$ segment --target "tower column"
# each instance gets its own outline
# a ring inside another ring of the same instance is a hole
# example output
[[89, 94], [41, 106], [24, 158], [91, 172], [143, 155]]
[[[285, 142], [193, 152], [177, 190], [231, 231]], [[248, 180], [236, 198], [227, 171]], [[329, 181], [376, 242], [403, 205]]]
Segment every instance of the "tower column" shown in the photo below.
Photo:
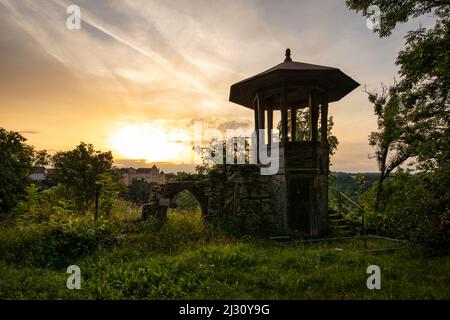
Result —
[[328, 98], [326, 94], [323, 94], [321, 100], [321, 142], [326, 143], [328, 142], [328, 137], [327, 139], [328, 131]]
[[256, 143], [256, 147], [254, 144], [253, 149], [256, 153], [256, 159], [253, 160], [257, 162], [255, 163], [259, 163], [259, 100], [258, 95], [256, 95], [253, 100], [254, 117], [255, 129], [256, 138], [254, 142], [253, 140], [251, 144]]
[[287, 141], [288, 139], [288, 118], [286, 102], [286, 93], [285, 89], [283, 89], [280, 96], [280, 100], [281, 120], [282, 141]]
[[271, 106], [267, 108], [267, 129], [268, 145], [270, 146], [272, 143], [272, 138], [273, 120], [273, 107]]
[[317, 94], [313, 89], [310, 93], [309, 100], [310, 120], [310, 129], [311, 127], [310, 137], [312, 142], [317, 142], [318, 138], [318, 103]]
[[258, 103], [258, 107], [259, 125], [259, 129], [264, 130], [265, 128], [265, 111], [263, 106], [262, 105]]
[[296, 130], [297, 112], [297, 108], [293, 106], [291, 109], [291, 141], [296, 141]]

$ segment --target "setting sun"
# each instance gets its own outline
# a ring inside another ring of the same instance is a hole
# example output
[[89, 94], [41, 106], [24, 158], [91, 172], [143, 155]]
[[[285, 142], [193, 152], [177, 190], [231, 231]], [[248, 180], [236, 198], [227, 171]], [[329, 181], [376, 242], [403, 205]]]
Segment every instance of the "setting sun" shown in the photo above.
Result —
[[110, 145], [114, 152], [120, 156], [129, 159], [142, 159], [148, 162], [171, 162], [178, 163], [190, 160], [192, 150], [188, 131], [181, 129], [168, 129], [166, 124], [153, 122], [155, 123], [129, 124], [122, 124], [110, 134], [109, 139]]

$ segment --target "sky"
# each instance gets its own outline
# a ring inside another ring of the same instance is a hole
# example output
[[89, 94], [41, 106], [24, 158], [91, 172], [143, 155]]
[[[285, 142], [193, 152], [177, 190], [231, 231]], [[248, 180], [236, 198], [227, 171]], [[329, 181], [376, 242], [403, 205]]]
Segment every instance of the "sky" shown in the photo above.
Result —
[[[52, 152], [74, 148], [81, 141], [92, 143], [98, 150], [112, 150], [117, 166], [149, 166], [156, 162], [166, 173], [192, 169], [191, 139], [194, 123], [202, 122], [204, 128], [251, 128], [253, 124], [253, 111], [228, 102], [230, 85], [263, 71], [283, 61], [285, 48], [291, 48], [293, 60], [339, 68], [362, 85], [338, 102], [330, 104], [330, 115], [334, 117], [333, 133], [339, 138], [339, 147], [332, 159], [332, 171], [361, 172], [377, 171], [376, 161], [368, 158], [374, 151], [368, 144], [368, 136], [376, 127], [376, 118], [364, 90], [380, 90], [380, 83], [392, 84], [398, 70], [394, 60], [404, 44], [405, 32], [431, 23], [431, 17], [422, 17], [398, 26], [390, 37], [381, 39], [367, 28], [365, 17], [346, 8], [345, 1], [331, 0], [179, 0], [175, 1], [159, 0], [70, 0], [0, 0], [0, 127], [21, 132], [35, 148]], [[81, 29], [69, 30], [66, 25], [67, 6], [77, 4], [81, 10]]]

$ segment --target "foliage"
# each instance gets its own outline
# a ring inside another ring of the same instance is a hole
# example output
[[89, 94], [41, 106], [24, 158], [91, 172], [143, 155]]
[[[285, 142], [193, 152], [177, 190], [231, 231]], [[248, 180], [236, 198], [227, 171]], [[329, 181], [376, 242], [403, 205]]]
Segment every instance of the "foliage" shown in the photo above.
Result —
[[[355, 174], [340, 172], [332, 172], [330, 175], [331, 179], [329, 185], [333, 190], [337, 190], [345, 194], [349, 197], [355, 200], [358, 200], [358, 193], [363, 193], [369, 190], [373, 184], [378, 180], [378, 174], [374, 173], [359, 173]], [[356, 182], [364, 176], [364, 184], [361, 190], [361, 186]]]
[[[296, 137], [295, 137], [297, 141], [306, 141], [310, 140], [311, 125], [310, 117], [310, 113], [309, 109], [297, 109], [296, 126]], [[328, 119], [328, 124], [327, 128], [328, 130], [328, 134], [329, 152], [330, 156], [334, 155], [337, 149], [339, 142], [336, 136], [332, 134], [332, 129], [334, 125], [333, 117], [331, 115]], [[321, 127], [319, 122], [318, 131], [318, 141], [321, 141]], [[288, 132], [290, 132], [291, 123], [290, 118], [290, 113], [288, 113]], [[281, 136], [281, 121], [278, 124], [278, 128]], [[320, 115], [320, 109], [319, 112]]]
[[[315, 246], [295, 247], [281, 247], [268, 243], [232, 243], [226, 242], [207, 244], [201, 247], [187, 248], [173, 254], [159, 254], [148, 247], [145, 238], [133, 238], [109, 250], [102, 250], [76, 261], [82, 271], [82, 290], [68, 290], [64, 287], [67, 276], [64, 270], [23, 267], [18, 268], [0, 260], [0, 298], [41, 299], [312, 299], [449, 299], [449, 294], [447, 278], [450, 261], [449, 257], [425, 260], [415, 259], [401, 252], [388, 255], [368, 255], [351, 249], [345, 243], [336, 243], [324, 248]], [[371, 263], [382, 267], [382, 290], [366, 290], [366, 269]]]
[[182, 210], [187, 210], [189, 209], [194, 211], [199, 210], [200, 210], [200, 205], [199, 203], [193, 194], [186, 190], [184, 190], [177, 195], [175, 199], [176, 207]]
[[139, 205], [142, 205], [149, 202], [150, 195], [152, 186], [152, 183], [150, 183], [144, 180], [140, 180], [134, 179], [131, 183], [127, 188], [126, 192], [122, 192], [122, 197], [127, 200], [135, 203]]
[[393, 86], [388, 91], [383, 87], [383, 93], [379, 95], [375, 93], [368, 93], [370, 102], [373, 103], [375, 115], [377, 116], [378, 130], [371, 133], [369, 137], [369, 144], [375, 148], [375, 155], [380, 173], [377, 186], [375, 205], [374, 210], [378, 211], [381, 199], [381, 194], [384, 181], [393, 171], [415, 154], [411, 145], [411, 133], [410, 123], [406, 117], [406, 113], [402, 112], [400, 99], [397, 87]]
[[405, 49], [400, 52], [396, 62], [400, 67], [401, 80], [398, 86], [403, 106], [403, 111], [408, 115], [407, 119], [411, 124], [411, 136], [410, 143], [414, 149], [421, 170], [431, 171], [437, 170], [446, 165], [450, 159], [450, 96], [449, 92], [450, 86], [450, 57], [448, 53], [450, 49], [450, 3], [444, 13], [438, 13], [435, 27], [429, 30], [422, 28], [408, 33], [406, 38], [407, 44]]
[[450, 1], [446, 0], [405, 0], [401, 1], [379, 0], [345, 0], [348, 8], [357, 12], [362, 12], [364, 16], [368, 17], [372, 16], [368, 9], [371, 5], [377, 5], [382, 13], [381, 18], [380, 28], [375, 30], [381, 37], [385, 37], [389, 36], [398, 23], [406, 23], [410, 18], [417, 17], [427, 14], [444, 15], [447, 11], [450, 5]]
[[[393, 86], [386, 97], [379, 97], [385, 106], [395, 110], [394, 114], [400, 119], [391, 126], [394, 138], [401, 137], [402, 144], [400, 149], [394, 148], [401, 157], [409, 153], [417, 157], [419, 169], [432, 171], [446, 165], [450, 158], [450, 108], [449, 92], [450, 84], [450, 58], [448, 54], [450, 47], [450, 1], [440, 1], [411, 0], [399, 2], [383, 0], [370, 1], [360, 0], [347, 0], [347, 6], [352, 9], [368, 15], [367, 8], [372, 4], [380, 6], [382, 14], [381, 29], [376, 31], [382, 36], [388, 36], [397, 23], [406, 21], [410, 18], [430, 13], [437, 19], [435, 25], [430, 28], [420, 28], [410, 32], [405, 36], [406, 43], [405, 48], [399, 53], [396, 63], [399, 67], [400, 81]], [[379, 100], [376, 95], [369, 95], [369, 99], [374, 102], [376, 111]], [[394, 125], [399, 125], [397, 130]]]
[[396, 237], [408, 240], [411, 247], [415, 250], [434, 255], [439, 254], [448, 254], [450, 247], [450, 193], [446, 184], [448, 184], [448, 175], [442, 175], [442, 172], [432, 174], [422, 173], [424, 174], [413, 175], [403, 172], [399, 172], [389, 182], [386, 186], [386, 202], [383, 208], [384, 227], [386, 231]]
[[[440, 224], [446, 225], [448, 218], [448, 191], [450, 152], [450, 102], [449, 98], [450, 78], [450, 1], [410, 0], [400, 2], [384, 0], [347, 0], [347, 6], [351, 9], [362, 12], [367, 16], [371, 15], [367, 10], [370, 5], [378, 5], [382, 12], [380, 29], [375, 31], [381, 36], [388, 36], [398, 23], [406, 22], [410, 18], [430, 13], [435, 19], [435, 24], [429, 28], [421, 27], [408, 33], [405, 38], [405, 47], [398, 55], [396, 63], [399, 67], [400, 81], [390, 88], [386, 95], [369, 94], [369, 99], [374, 105], [379, 124], [379, 131], [371, 134], [370, 143], [377, 147], [376, 154], [380, 169], [380, 179], [377, 185], [375, 209], [383, 211], [381, 217], [377, 217], [379, 227], [407, 239], [417, 248], [427, 249], [433, 253], [445, 253], [444, 247], [448, 245], [448, 232]], [[419, 173], [414, 176], [401, 173], [388, 183], [396, 186], [387, 192], [382, 191], [384, 179], [408, 157], [414, 157]], [[386, 158], [389, 151], [394, 151], [391, 159]], [[381, 197], [386, 204], [380, 202]]]
[[221, 235], [209, 225], [204, 222], [200, 210], [169, 209], [167, 216], [167, 220], [165, 224], [161, 226], [160, 222], [152, 217], [145, 220], [138, 230], [142, 233], [131, 237], [130, 241], [141, 241], [145, 243], [145, 248], [152, 251], [163, 254], [170, 254], [180, 252], [188, 248], [197, 247], [205, 244], [223, 239]]
[[119, 195], [123, 189], [123, 185], [114, 179], [111, 174], [102, 174], [96, 182], [99, 192], [99, 197], [98, 202], [99, 200], [98, 214], [105, 216], [110, 216], [114, 208], [117, 204], [118, 199]]
[[55, 168], [52, 178], [55, 182], [60, 183], [73, 192], [76, 198], [78, 207], [84, 214], [91, 205], [95, 197], [97, 187], [96, 182], [102, 174], [110, 172], [112, 168], [112, 164], [113, 160], [111, 152], [105, 152], [95, 151], [93, 145], [81, 142], [74, 150], [63, 152], [58, 152], [52, 157], [52, 161]]
[[177, 172], [174, 178], [174, 181], [179, 181], [177, 182], [186, 181], [199, 181], [203, 179], [205, 179], [204, 178], [203, 174], [195, 173], [181, 172]]
[[51, 161], [51, 157], [50, 156], [46, 150], [41, 150], [37, 151], [34, 151], [33, 158], [33, 167], [40, 167], [49, 165]]
[[3, 231], [0, 237], [0, 255], [4, 261], [15, 264], [22, 265], [43, 266], [53, 268], [60, 268], [71, 264], [73, 260], [91, 253], [96, 249], [103, 246], [110, 246], [116, 241], [114, 225], [105, 220], [94, 222], [93, 219], [68, 217], [64, 215], [54, 215], [47, 223], [37, 224], [29, 224], [20, 228], [11, 228]]
[[27, 189], [27, 194], [24, 200], [20, 201], [14, 212], [16, 226], [5, 231], [4, 237], [0, 239], [0, 255], [6, 260], [15, 263], [28, 263], [38, 266], [58, 267], [67, 264], [71, 260], [89, 253], [102, 246], [108, 246], [115, 242], [116, 227], [114, 221], [102, 219], [94, 222], [93, 217], [80, 217], [76, 212], [76, 205], [71, 201], [61, 197], [61, 186], [40, 192], [35, 185], [30, 185]]
[[33, 148], [25, 144], [26, 139], [20, 134], [16, 132], [10, 131], [0, 128], [0, 215], [10, 212], [15, 206], [25, 193], [25, 190], [29, 182], [29, 175], [31, 170], [33, 158]]

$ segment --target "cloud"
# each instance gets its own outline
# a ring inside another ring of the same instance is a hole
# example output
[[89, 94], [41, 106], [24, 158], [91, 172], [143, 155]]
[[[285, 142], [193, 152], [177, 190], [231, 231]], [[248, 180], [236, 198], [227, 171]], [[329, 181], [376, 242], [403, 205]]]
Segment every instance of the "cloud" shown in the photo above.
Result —
[[[389, 83], [396, 70], [394, 59], [403, 42], [401, 31], [381, 41], [366, 28], [364, 19], [346, 9], [345, 4], [334, 0], [315, 1], [265, 0], [184, 0], [172, 1], [150, 0], [99, 1], [83, 0], [49, 0], [45, 1], [23, 0], [0, 0], [0, 125], [15, 128], [32, 128], [39, 133], [29, 139], [41, 147], [56, 149], [68, 148], [83, 140], [95, 143], [104, 149], [110, 148], [104, 138], [115, 125], [126, 118], [143, 123], [159, 120], [170, 120], [166, 127], [185, 127], [197, 120], [203, 120], [206, 127], [224, 129], [253, 127], [252, 111], [228, 102], [229, 88], [231, 84], [265, 70], [282, 61], [285, 47], [291, 47], [295, 60], [339, 67], [360, 82], [376, 86], [381, 82]], [[376, 124], [364, 93], [355, 91], [342, 101], [331, 106], [330, 113], [335, 116], [335, 132], [342, 137], [335, 163], [336, 167], [351, 165], [376, 168], [374, 162], [365, 162], [367, 136]], [[68, 30], [65, 25], [67, 17], [66, 9], [69, 4], [79, 4], [82, 14], [82, 30]], [[360, 148], [361, 152], [352, 154], [349, 149]], [[357, 141], [360, 146], [351, 146], [347, 141]], [[402, 30], [411, 26], [405, 23]]]
[[41, 133], [39, 132], [41, 131], [33, 130], [26, 130], [22, 131], [19, 131], [19, 133], [24, 134], [31, 134], [33, 135]]

